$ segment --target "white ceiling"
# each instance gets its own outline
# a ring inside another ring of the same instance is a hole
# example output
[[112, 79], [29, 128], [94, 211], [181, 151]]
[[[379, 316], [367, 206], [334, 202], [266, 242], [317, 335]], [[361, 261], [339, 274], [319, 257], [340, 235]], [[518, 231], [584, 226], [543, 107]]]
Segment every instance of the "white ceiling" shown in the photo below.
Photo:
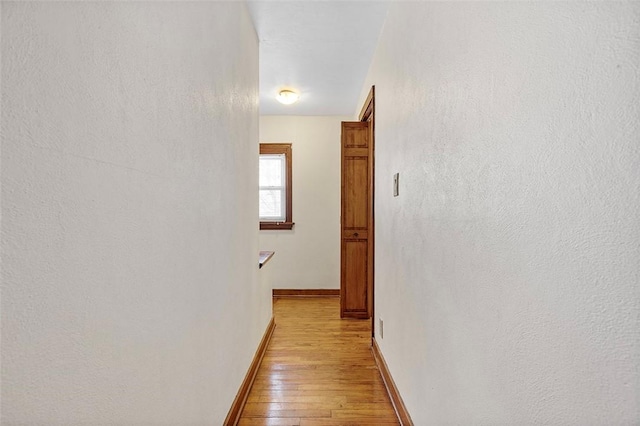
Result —
[[[388, 5], [386, 1], [273, 1], [264, 0], [247, 2], [260, 42], [260, 114], [265, 115], [351, 115], [356, 112], [360, 95], [386, 14]], [[301, 94], [300, 100], [292, 105], [282, 105], [274, 98], [282, 88], [294, 89]]]

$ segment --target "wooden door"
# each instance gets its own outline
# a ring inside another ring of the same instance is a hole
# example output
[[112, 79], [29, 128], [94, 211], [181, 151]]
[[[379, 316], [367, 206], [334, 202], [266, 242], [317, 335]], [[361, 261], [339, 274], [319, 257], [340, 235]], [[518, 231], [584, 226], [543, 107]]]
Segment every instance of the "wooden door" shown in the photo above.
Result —
[[369, 235], [372, 230], [372, 186], [372, 158], [371, 123], [367, 121], [342, 123], [341, 179], [342, 183], [341, 220], [341, 318], [370, 318], [372, 307], [371, 298], [372, 286], [372, 242]]

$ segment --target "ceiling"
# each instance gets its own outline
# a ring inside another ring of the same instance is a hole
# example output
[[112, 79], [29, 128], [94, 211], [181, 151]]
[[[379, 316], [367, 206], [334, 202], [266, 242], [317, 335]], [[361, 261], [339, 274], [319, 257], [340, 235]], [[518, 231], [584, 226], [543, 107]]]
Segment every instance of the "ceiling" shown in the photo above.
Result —
[[[387, 12], [388, 1], [274, 1], [265, 0], [247, 2], [260, 42], [260, 115], [353, 115], [358, 109], [359, 98]], [[278, 92], [283, 88], [293, 89], [300, 93], [300, 101], [291, 105], [281, 105], [275, 98]]]

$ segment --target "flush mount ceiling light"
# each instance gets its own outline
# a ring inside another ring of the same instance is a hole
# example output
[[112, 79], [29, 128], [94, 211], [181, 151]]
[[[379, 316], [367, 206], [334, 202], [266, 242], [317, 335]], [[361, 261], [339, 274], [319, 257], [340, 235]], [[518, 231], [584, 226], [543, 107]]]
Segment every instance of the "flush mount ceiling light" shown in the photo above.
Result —
[[280, 103], [287, 105], [293, 104], [299, 100], [299, 94], [291, 90], [281, 90], [278, 94], [276, 98]]

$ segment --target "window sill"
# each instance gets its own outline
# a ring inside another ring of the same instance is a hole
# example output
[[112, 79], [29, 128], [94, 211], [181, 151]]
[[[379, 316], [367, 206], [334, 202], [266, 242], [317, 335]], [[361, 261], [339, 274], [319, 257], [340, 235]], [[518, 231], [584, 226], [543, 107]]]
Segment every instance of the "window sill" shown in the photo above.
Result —
[[260, 222], [260, 230], [292, 230], [295, 223], [293, 222]]

